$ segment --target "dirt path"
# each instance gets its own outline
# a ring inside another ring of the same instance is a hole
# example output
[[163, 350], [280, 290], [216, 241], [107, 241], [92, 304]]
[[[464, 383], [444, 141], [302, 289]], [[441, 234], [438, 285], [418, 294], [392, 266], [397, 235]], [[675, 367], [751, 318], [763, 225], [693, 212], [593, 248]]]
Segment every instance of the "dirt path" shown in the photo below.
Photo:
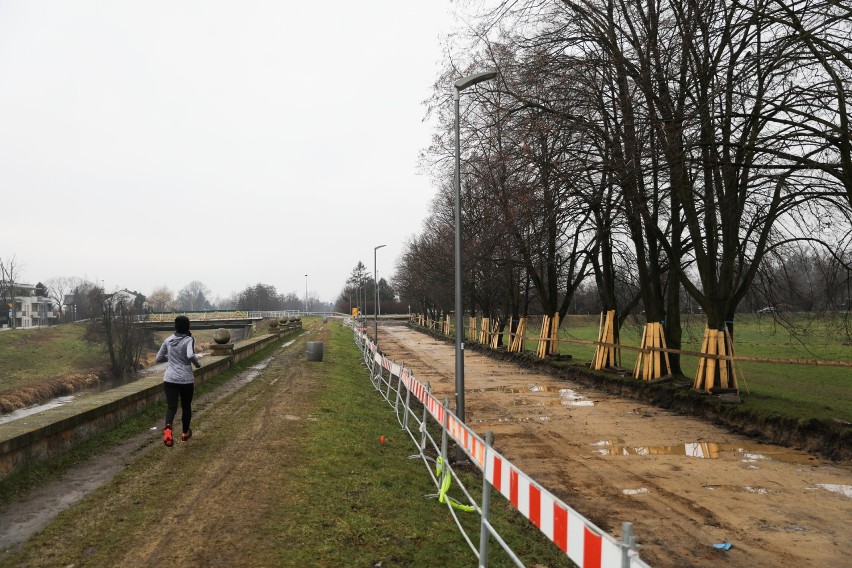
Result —
[[[43, 528], [62, 511], [71, 507], [115, 477], [127, 464], [160, 445], [162, 433], [162, 420], [147, 430], [93, 458], [74, 467], [61, 477], [38, 488], [24, 498], [11, 504], [0, 512], [0, 553], [25, 541]], [[193, 404], [193, 420], [204, 416], [205, 411], [243, 387], [250, 382], [273, 361], [282, 357], [287, 350], [291, 350], [294, 340], [287, 342], [272, 356], [244, 371], [213, 391], [197, 397]], [[165, 364], [148, 369], [147, 373], [162, 371]], [[179, 424], [180, 410], [177, 419]]]
[[[611, 534], [618, 535], [622, 521], [633, 521], [642, 557], [654, 566], [721, 566], [788, 567], [849, 565], [852, 549], [847, 526], [852, 515], [852, 463], [826, 464], [815, 457], [734, 434], [706, 422], [627, 399], [618, 398], [466, 350], [465, 361], [466, 419], [478, 434], [494, 431], [496, 449], [545, 487]], [[436, 397], [454, 399], [454, 346], [401, 326], [387, 325], [380, 327], [380, 346], [387, 356], [405, 364], [421, 382], [430, 382]], [[729, 551], [715, 550], [713, 543], [733, 543]]]

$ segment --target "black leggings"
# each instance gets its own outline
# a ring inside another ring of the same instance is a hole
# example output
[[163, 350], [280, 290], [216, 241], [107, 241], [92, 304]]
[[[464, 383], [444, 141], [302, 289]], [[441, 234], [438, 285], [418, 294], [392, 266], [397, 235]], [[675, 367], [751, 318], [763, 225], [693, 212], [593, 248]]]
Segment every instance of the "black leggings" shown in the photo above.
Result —
[[178, 398], [180, 398], [182, 413], [182, 429], [183, 433], [187, 433], [190, 428], [190, 423], [192, 415], [192, 410], [191, 406], [194, 390], [194, 384], [178, 384], [165, 381], [164, 386], [167, 403], [167, 410], [164, 424], [171, 425], [177, 412]]

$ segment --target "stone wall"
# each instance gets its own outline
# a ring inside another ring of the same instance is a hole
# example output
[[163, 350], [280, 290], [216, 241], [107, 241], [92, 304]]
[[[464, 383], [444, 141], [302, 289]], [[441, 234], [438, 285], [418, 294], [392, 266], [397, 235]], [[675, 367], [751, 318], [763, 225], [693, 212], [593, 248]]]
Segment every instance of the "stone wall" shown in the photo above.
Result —
[[[0, 479], [21, 470], [32, 463], [60, 455], [76, 445], [98, 434], [113, 428], [123, 420], [142, 410], [149, 405], [164, 399], [161, 375], [154, 375], [104, 392], [82, 397], [62, 406], [0, 425]], [[194, 370], [197, 385], [204, 382], [280, 339], [280, 333], [271, 333], [235, 343], [230, 355], [202, 357], [202, 367]]]

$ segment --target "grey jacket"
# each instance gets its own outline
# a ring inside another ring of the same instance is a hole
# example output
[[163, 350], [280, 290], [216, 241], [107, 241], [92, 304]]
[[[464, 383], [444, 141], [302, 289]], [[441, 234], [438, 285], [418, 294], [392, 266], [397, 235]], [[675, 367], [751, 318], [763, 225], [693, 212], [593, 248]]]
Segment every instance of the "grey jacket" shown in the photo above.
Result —
[[163, 381], [180, 384], [190, 384], [194, 382], [194, 375], [190, 364], [201, 367], [194, 351], [194, 338], [188, 335], [176, 333], [166, 339], [159, 350], [156, 359], [157, 363], [168, 362]]

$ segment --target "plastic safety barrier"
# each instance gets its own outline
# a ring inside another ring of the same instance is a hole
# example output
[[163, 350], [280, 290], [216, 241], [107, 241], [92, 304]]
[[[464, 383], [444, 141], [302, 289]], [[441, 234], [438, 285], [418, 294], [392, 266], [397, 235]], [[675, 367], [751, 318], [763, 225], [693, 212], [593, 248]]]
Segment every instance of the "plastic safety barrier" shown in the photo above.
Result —
[[[447, 498], [449, 509], [461, 529], [454, 509], [474, 510], [481, 515], [481, 532], [478, 550], [462, 528], [462, 533], [478, 557], [480, 566], [487, 566], [488, 536], [493, 537], [519, 567], [522, 562], [489, 523], [487, 513], [490, 487], [495, 489], [509, 501], [518, 512], [528, 519], [580, 568], [641, 568], [649, 566], [638, 556], [631, 523], [623, 523], [622, 540], [614, 538], [556, 497], [504, 457], [459, 419], [447, 406], [432, 395], [428, 386], [416, 380], [411, 371], [383, 356], [363, 331], [355, 329], [355, 338], [371, 371], [371, 381], [384, 398], [402, 414], [401, 423], [421, 449], [417, 457], [428, 461], [425, 453], [429, 440], [440, 457], [433, 459], [439, 466], [435, 475], [430, 471], [442, 501], [449, 485], [448, 475], [457, 479], [447, 459], [447, 442], [452, 439], [479, 469], [483, 478], [483, 496], [481, 505], [461, 486], [471, 505], [465, 506], [455, 499]], [[429, 438], [426, 426], [429, 417], [443, 429], [441, 445]], [[421, 419], [413, 410], [410, 397], [421, 403], [424, 412]], [[419, 440], [409, 427], [411, 421], [418, 425]]]

